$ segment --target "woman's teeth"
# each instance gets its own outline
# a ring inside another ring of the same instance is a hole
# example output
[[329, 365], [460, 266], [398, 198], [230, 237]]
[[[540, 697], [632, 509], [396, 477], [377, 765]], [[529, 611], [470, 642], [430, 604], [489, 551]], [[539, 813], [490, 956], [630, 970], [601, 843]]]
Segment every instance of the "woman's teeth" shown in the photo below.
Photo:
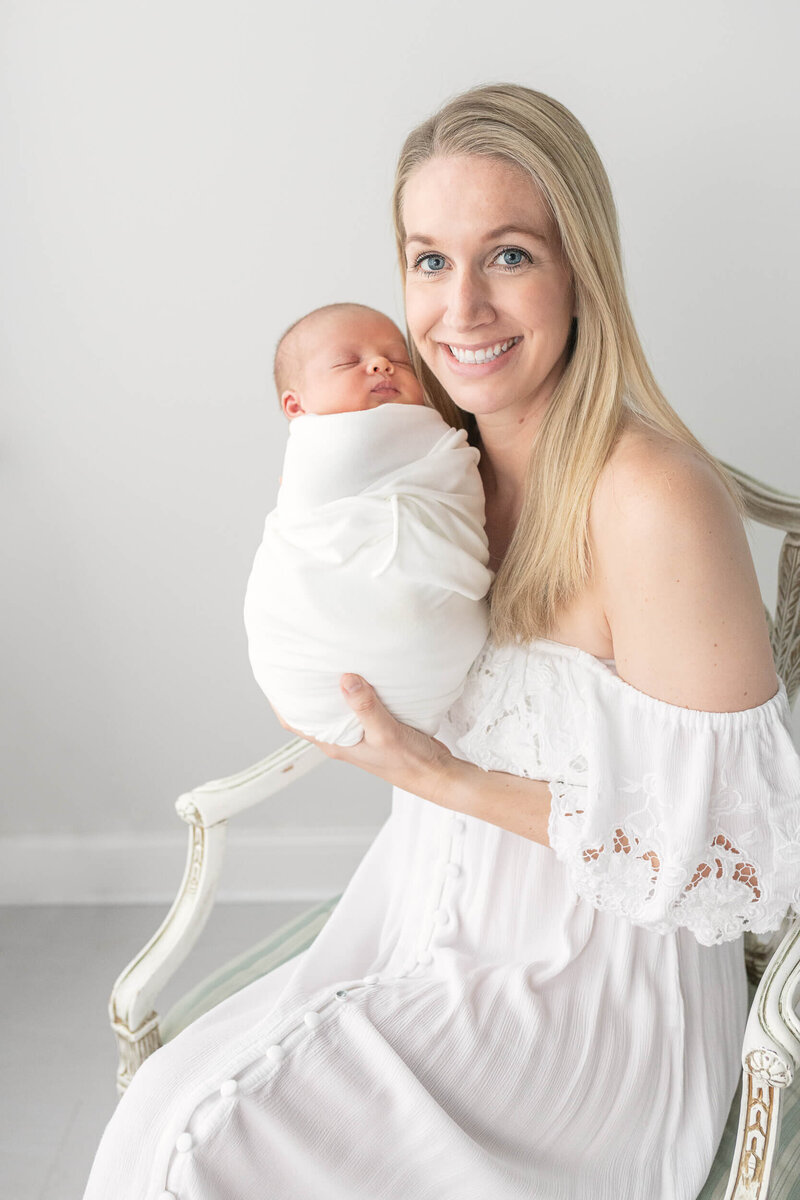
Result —
[[449, 350], [460, 363], [477, 364], [493, 361], [522, 339], [518, 336], [507, 341], [493, 345], [495, 346], [473, 350], [466, 350], [448, 345]]

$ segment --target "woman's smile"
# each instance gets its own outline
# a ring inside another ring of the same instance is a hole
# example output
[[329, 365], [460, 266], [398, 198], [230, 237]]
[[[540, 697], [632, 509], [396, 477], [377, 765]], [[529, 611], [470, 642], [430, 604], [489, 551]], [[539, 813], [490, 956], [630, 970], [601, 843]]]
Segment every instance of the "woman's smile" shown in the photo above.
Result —
[[520, 335], [479, 346], [464, 346], [453, 343], [441, 344], [450, 370], [462, 376], [476, 375], [482, 377], [500, 370], [507, 364], [507, 360], [514, 357], [513, 352], [522, 339]]

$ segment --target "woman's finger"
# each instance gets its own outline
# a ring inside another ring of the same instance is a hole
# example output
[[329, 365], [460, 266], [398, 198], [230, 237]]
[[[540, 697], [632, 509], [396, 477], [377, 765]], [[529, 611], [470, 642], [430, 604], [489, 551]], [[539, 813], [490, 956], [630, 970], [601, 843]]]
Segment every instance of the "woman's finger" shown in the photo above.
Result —
[[378, 698], [373, 687], [359, 675], [348, 673], [341, 676], [340, 683], [348, 703], [364, 728], [365, 733], [373, 742], [384, 731], [398, 723]]
[[438, 782], [453, 760], [453, 755], [443, 743], [399, 720], [385, 707], [370, 684], [359, 675], [345, 674], [339, 678], [342, 692], [364, 730], [364, 736], [356, 746], [339, 749], [339, 757], [413, 794], [436, 797]]

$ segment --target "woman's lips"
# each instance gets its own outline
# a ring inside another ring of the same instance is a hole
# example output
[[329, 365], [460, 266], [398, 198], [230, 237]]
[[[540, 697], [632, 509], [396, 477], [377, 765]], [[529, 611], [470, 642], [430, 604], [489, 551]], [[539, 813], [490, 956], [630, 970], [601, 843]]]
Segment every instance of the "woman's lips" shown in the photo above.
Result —
[[488, 362], [471, 364], [459, 362], [450, 351], [447, 344], [439, 343], [440, 349], [450, 368], [456, 375], [468, 377], [483, 377], [501, 370], [508, 359], [513, 357], [524, 339], [520, 338], [518, 342], [511, 346], [497, 358]]

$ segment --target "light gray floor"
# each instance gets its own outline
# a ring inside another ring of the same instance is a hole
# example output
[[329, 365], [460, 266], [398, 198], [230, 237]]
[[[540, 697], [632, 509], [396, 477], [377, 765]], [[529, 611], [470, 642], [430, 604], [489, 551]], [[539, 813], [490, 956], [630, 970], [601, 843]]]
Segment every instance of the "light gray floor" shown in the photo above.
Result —
[[[98, 1140], [115, 1106], [116, 1051], [106, 1012], [109, 991], [118, 973], [156, 930], [166, 911], [164, 906], [0, 907], [0, 1192], [4, 1200], [81, 1200]], [[217, 904], [196, 949], [163, 994], [162, 1011], [205, 975], [310, 906], [311, 902], [277, 904]]]

